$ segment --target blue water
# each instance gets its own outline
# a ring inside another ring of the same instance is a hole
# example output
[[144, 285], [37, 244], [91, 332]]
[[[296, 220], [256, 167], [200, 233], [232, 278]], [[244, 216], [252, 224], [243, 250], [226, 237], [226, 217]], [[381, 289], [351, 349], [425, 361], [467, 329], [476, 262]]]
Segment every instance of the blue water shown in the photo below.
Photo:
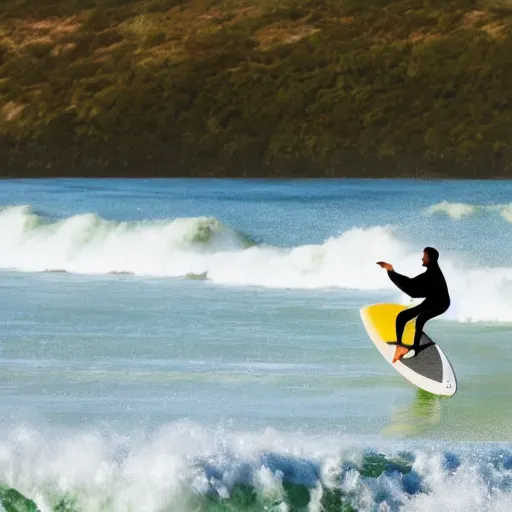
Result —
[[[511, 392], [512, 344], [512, 182], [445, 182], [357, 180], [324, 181], [134, 180], [0, 181], [0, 397], [0, 502], [2, 485], [34, 500], [41, 511], [56, 509], [59, 499], [71, 496], [71, 510], [221, 510], [223, 506], [243, 508], [235, 499], [237, 484], [249, 483], [258, 496], [254, 510], [301, 509], [286, 483], [305, 486], [309, 510], [328, 509], [325, 498], [337, 489], [353, 510], [504, 510], [512, 501]], [[360, 323], [359, 307], [379, 301], [407, 302], [374, 263], [383, 258], [408, 275], [421, 272], [420, 255], [425, 245], [438, 247], [454, 304], [447, 314], [428, 323], [427, 332], [442, 346], [456, 370], [460, 391], [449, 400], [419, 393], [381, 358]], [[387, 463], [405, 451], [409, 470], [383, 470], [378, 451]], [[367, 472], [365, 464], [380, 464], [382, 472]], [[301, 460], [317, 468], [310, 475]], [[337, 476], [332, 481], [325, 474], [332, 470]], [[215, 500], [196, 503], [197, 496]], [[324, 499], [312, 491], [323, 488]]]

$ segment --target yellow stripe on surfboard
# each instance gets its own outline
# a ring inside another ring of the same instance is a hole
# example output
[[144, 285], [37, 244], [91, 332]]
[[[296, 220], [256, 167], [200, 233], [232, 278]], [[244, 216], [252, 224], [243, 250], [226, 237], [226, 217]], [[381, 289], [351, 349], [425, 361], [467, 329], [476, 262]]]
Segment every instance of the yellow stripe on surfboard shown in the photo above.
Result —
[[[408, 307], [394, 304], [377, 304], [366, 308], [367, 319], [372, 325], [381, 340], [387, 342], [396, 342], [396, 318], [399, 313]], [[413, 345], [415, 329], [415, 319], [407, 323], [403, 335], [402, 340], [402, 344], [411, 346]]]

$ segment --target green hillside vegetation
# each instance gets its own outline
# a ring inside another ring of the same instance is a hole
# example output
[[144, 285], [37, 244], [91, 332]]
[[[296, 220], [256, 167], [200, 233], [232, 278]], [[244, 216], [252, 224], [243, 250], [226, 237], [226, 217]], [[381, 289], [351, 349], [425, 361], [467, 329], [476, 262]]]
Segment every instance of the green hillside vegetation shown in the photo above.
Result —
[[93, 175], [188, 176], [339, 176], [512, 177], [512, 0], [37, 0], [0, 0], [0, 175], [23, 176]]

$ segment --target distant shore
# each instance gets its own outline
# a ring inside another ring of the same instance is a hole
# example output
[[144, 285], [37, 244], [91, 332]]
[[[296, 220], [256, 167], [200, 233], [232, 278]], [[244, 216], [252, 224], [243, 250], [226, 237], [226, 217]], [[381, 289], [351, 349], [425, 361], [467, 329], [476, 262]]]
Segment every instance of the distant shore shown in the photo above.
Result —
[[261, 0], [220, 0], [214, 3], [176, 0], [110, 0], [57, 0], [48, 6], [36, 0], [5, 0], [0, 18], [0, 177], [77, 177], [384, 178], [462, 178], [467, 179], [512, 178], [512, 4], [504, 0], [455, 0], [448, 2], [349, 0], [343, 2], [284, 0], [278, 4]]

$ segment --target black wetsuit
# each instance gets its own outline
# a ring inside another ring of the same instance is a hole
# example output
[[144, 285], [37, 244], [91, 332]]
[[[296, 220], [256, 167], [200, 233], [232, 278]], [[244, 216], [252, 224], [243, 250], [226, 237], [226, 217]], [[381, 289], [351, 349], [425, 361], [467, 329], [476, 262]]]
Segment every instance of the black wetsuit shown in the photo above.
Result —
[[450, 299], [447, 285], [445, 279], [437, 261], [438, 255], [437, 251], [433, 250], [431, 254], [428, 250], [431, 262], [424, 273], [412, 278], [407, 277], [392, 271], [387, 271], [392, 282], [402, 291], [413, 298], [418, 298], [425, 297], [425, 300], [415, 307], [403, 311], [398, 314], [396, 321], [396, 328], [397, 344], [401, 345], [403, 332], [408, 321], [416, 317], [415, 332], [413, 349], [418, 353], [419, 346], [424, 325], [429, 320], [444, 313], [450, 307]]

